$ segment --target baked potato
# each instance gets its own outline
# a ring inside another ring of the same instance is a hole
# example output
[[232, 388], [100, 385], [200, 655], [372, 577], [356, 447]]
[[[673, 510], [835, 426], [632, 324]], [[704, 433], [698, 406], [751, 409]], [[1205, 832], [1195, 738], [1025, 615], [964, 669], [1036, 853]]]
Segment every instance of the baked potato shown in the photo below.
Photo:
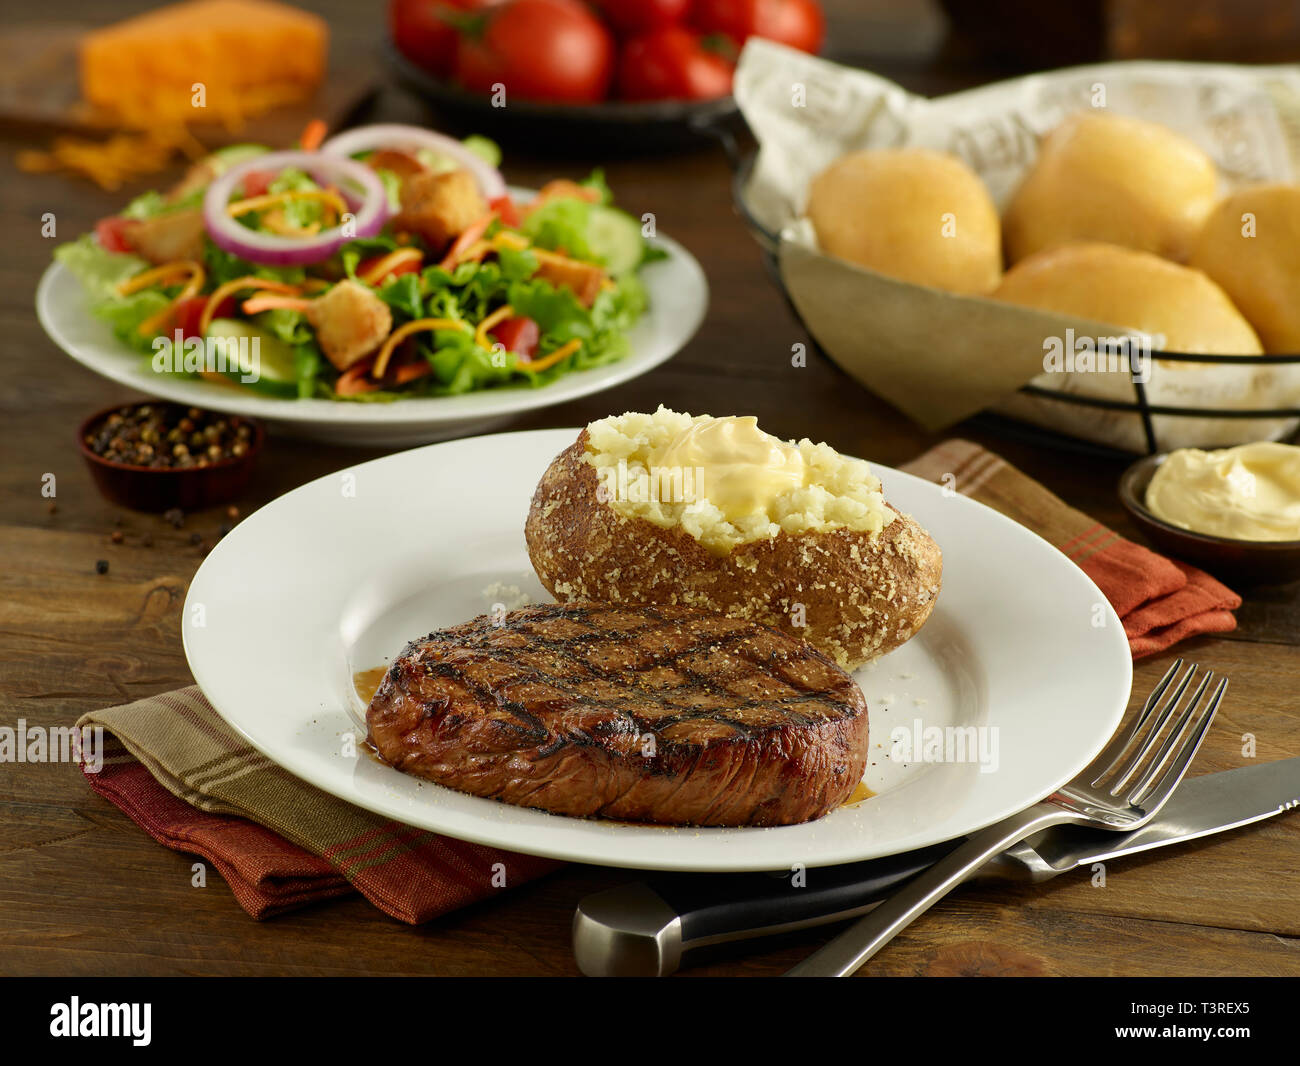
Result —
[[[692, 507], [638, 508], [618, 505], [597, 465], [610, 459], [592, 440], [592, 431], [617, 419], [591, 424], [546, 470], [532, 499], [525, 534], [531, 561], [543, 585], [560, 601], [579, 599], [645, 604], [684, 604], [766, 624], [805, 639], [847, 669], [854, 669], [903, 644], [919, 630], [933, 609], [941, 584], [942, 559], [939, 547], [918, 523], [885, 503], [864, 462], [842, 458], [825, 445], [788, 445], [766, 438], [785, 449], [801, 449], [830, 488], [818, 492], [842, 490], [847, 504], [809, 506], [806, 492], [786, 493], [772, 511], [773, 521], [753, 523], [727, 541], [706, 518], [716, 510], [707, 500]], [[663, 409], [655, 415], [622, 415], [622, 419], [686, 418]], [[790, 513], [796, 505], [817, 513]]]

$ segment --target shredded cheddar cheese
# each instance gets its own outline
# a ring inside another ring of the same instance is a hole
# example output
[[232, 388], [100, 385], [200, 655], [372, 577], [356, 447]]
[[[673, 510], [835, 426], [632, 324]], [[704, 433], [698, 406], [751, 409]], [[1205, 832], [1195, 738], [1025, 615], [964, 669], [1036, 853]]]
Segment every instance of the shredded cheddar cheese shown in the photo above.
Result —
[[140, 272], [117, 287], [120, 294], [127, 295], [156, 284], [163, 284], [177, 280], [183, 275], [187, 280], [181, 289], [163, 309], [141, 322], [137, 328], [139, 335], [148, 336], [158, 332], [171, 318], [179, 302], [197, 295], [202, 288], [206, 277], [204, 269], [198, 262], [191, 260], [179, 260]]
[[371, 372], [373, 378], [378, 379], [382, 377], [397, 345], [416, 332], [450, 329], [469, 330], [468, 324], [457, 320], [442, 318], [422, 318], [406, 323], [391, 333], [378, 351]]
[[[319, 17], [270, 0], [194, 0], [168, 5], [86, 34], [80, 42], [78, 60], [82, 99], [76, 117], [90, 127], [113, 132], [101, 141], [82, 137], [58, 137], [47, 150], [26, 150], [18, 153], [18, 169], [28, 173], [66, 173], [87, 178], [108, 191], [115, 190], [143, 176], [164, 170], [179, 154], [197, 160], [208, 153], [190, 131], [190, 125], [218, 123], [231, 133], [242, 129], [248, 119], [275, 108], [307, 101], [323, 79], [328, 49], [328, 27]], [[321, 132], [310, 127], [305, 136]]]
[[548, 355], [540, 359], [524, 363], [519, 363], [516, 368], [533, 372], [539, 372], [549, 369], [576, 352], [581, 346], [581, 340], [574, 338]]
[[333, 217], [337, 218], [347, 211], [347, 204], [338, 193], [330, 189], [300, 189], [251, 197], [229, 204], [227, 211], [230, 217], [237, 218], [250, 213], [276, 208], [293, 201], [306, 200], [314, 200], [322, 203], [333, 211]]
[[498, 324], [513, 315], [513, 308], [507, 304], [488, 315], [480, 322], [475, 332], [475, 341], [482, 349], [491, 350], [492, 344], [488, 339], [488, 333]]
[[17, 155], [17, 167], [25, 173], [52, 173], [65, 172], [88, 178], [107, 191], [114, 191], [142, 176], [165, 169], [179, 153], [193, 159], [202, 158], [206, 149], [183, 127], [172, 123], [142, 132], [119, 132], [100, 142], [78, 137], [58, 137], [48, 150], [22, 150]]

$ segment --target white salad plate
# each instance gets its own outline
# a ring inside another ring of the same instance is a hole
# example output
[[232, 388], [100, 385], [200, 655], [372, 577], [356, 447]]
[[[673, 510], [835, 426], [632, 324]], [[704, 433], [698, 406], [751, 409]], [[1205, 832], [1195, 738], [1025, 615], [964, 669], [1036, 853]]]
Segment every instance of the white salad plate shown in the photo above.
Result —
[[[1093, 582], [1055, 547], [990, 508], [907, 474], [876, 466], [888, 500], [926, 526], [944, 552], [943, 588], [932, 616], [915, 639], [855, 675], [870, 705], [871, 754], [864, 782], [875, 795], [808, 824], [776, 828], [664, 827], [568, 818], [472, 796], [397, 772], [358, 745], [365, 707], [354, 691], [353, 674], [387, 664], [408, 641], [529, 596], [534, 603], [549, 601], [530, 565], [522, 533], [529, 502], [542, 470], [578, 435], [576, 429], [509, 433], [458, 440], [395, 454], [310, 482], [254, 512], [216, 545], [189, 586], [183, 640], [194, 678], [223, 718], [268, 758], [328, 793], [397, 821], [470, 841], [535, 854], [602, 865], [685, 871], [751, 871], [837, 864], [911, 850], [978, 830], [1045, 797], [1084, 768], [1118, 727], [1129, 697], [1133, 666], [1121, 622]], [[908, 755], [903, 736], [921, 740]]]
[[132, 350], [113, 336], [110, 326], [89, 311], [89, 300], [75, 276], [57, 261], [44, 272], [36, 293], [36, 314], [49, 337], [75, 360], [100, 375], [154, 397], [263, 420], [270, 431], [337, 444], [395, 447], [418, 444], [484, 430], [520, 413], [557, 404], [603, 390], [648, 372], [681, 350], [698, 329], [708, 306], [708, 286], [702, 268], [685, 247], [660, 235], [649, 242], [669, 256], [646, 265], [640, 272], [650, 307], [629, 331], [630, 353], [619, 362], [564, 375], [546, 386], [498, 388], [445, 397], [417, 397], [384, 403], [363, 403], [317, 399], [285, 399], [263, 396], [249, 389], [154, 372], [148, 356]]

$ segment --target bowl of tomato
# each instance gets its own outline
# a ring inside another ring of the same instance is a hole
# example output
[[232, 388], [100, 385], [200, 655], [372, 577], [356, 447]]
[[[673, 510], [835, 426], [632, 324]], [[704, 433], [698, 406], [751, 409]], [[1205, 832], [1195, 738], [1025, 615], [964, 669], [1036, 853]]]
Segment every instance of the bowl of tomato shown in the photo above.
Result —
[[387, 61], [398, 80], [438, 110], [452, 124], [554, 152], [582, 150], [598, 139], [602, 151], [656, 151], [699, 144], [713, 129], [737, 115], [730, 88], [738, 49], [749, 36], [764, 36], [815, 53], [824, 39], [825, 23], [817, 0], [402, 0], [390, 0]]

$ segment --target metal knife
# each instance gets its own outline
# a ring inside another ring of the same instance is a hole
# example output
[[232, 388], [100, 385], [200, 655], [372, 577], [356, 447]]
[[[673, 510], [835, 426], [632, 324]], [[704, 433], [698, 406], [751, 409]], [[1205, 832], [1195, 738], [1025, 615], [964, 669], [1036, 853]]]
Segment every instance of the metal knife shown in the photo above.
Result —
[[[578, 903], [573, 925], [574, 954], [580, 970], [590, 976], [666, 976], [677, 969], [686, 953], [700, 948], [846, 920], [866, 913], [895, 889], [961, 843], [955, 839], [912, 852], [851, 864], [806, 870], [806, 884], [796, 888], [791, 871], [749, 874], [668, 874], [594, 893]], [[1156, 820], [1130, 834], [1066, 827], [1050, 829], [1006, 851], [982, 869], [977, 878], [1039, 883], [1073, 869], [1241, 827], [1300, 806], [1300, 757], [1185, 779]]]

